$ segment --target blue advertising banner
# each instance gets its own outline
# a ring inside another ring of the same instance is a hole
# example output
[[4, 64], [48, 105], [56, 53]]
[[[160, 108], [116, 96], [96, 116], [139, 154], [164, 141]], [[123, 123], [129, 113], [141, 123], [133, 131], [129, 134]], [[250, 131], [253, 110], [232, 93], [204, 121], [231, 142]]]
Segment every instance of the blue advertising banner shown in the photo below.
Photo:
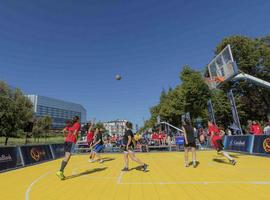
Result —
[[259, 136], [254, 136], [254, 142], [253, 149], [253, 153], [257, 153], [268, 154], [270, 155], [270, 135], [261, 135]]
[[1, 171], [17, 167], [17, 148], [15, 147], [0, 147], [0, 171]]
[[50, 145], [52, 148], [53, 153], [52, 151], [53, 154], [55, 159], [59, 158], [64, 156], [65, 152], [64, 151], [64, 144], [52, 144]]
[[253, 136], [225, 136], [224, 144], [224, 148], [227, 150], [239, 151], [251, 153], [252, 152]]
[[176, 141], [176, 145], [183, 145], [184, 143], [184, 137], [176, 137], [175, 140]]
[[33, 164], [53, 159], [53, 158], [49, 145], [36, 145], [34, 146], [22, 146], [20, 147], [22, 155], [25, 165]]

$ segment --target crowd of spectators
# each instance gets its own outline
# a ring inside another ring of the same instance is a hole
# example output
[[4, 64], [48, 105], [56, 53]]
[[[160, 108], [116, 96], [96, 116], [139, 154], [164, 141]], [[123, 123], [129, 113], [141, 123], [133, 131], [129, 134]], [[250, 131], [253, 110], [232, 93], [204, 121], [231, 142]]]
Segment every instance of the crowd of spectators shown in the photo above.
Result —
[[270, 123], [269, 121], [265, 122], [264, 128], [262, 128], [262, 127], [258, 121], [253, 121], [249, 120], [248, 123], [248, 133], [254, 135], [260, 135], [265, 134], [270, 135]]
[[[157, 131], [149, 132], [147, 131], [141, 134], [139, 133], [135, 133], [134, 138], [134, 142], [136, 143], [135, 147], [139, 149], [143, 148], [146, 151], [148, 151], [150, 145], [151, 146], [157, 146], [155, 147], [165, 146], [173, 143], [175, 137], [171, 136], [170, 136], [164, 131]], [[123, 137], [120, 135], [113, 134], [113, 135], [105, 137], [104, 140], [107, 147], [120, 147], [122, 144]]]
[[[184, 133], [178, 132], [173, 132], [169, 129], [164, 130], [160, 129], [153, 129], [153, 131], [146, 131], [142, 133], [135, 133], [134, 138], [135, 147], [139, 150], [144, 151], [149, 151], [149, 148], [160, 147], [165, 147], [170, 146], [177, 145], [177, 139], [182, 137]], [[249, 119], [247, 128], [243, 130], [244, 134], [259, 135], [265, 134], [270, 135], [270, 121], [266, 122], [263, 129], [259, 122], [255, 121], [250, 121]], [[207, 128], [201, 126], [197, 126], [197, 128], [194, 128], [194, 136], [196, 139], [197, 146], [200, 148], [205, 148], [209, 147], [209, 137]], [[104, 135], [104, 141], [105, 147], [112, 148], [120, 148], [122, 144], [123, 140], [123, 136], [116, 134], [110, 135]], [[241, 132], [235, 128], [230, 126], [227, 129], [219, 125], [220, 130], [222, 130], [228, 135], [237, 135]], [[85, 140], [88, 140], [94, 137], [94, 130], [86, 134]]]

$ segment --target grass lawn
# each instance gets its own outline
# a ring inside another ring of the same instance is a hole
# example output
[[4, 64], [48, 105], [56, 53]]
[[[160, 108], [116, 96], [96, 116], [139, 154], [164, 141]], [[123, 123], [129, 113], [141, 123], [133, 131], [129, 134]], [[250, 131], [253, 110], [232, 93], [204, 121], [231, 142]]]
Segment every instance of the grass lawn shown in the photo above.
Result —
[[[34, 138], [28, 138], [28, 143], [26, 144], [39, 144], [56, 143], [60, 143], [64, 141], [64, 137], [62, 136], [57, 136], [53, 137], [49, 137], [45, 139], [44, 137], [40, 138], [39, 137], [39, 141], [36, 139], [35, 141]], [[25, 138], [9, 138], [8, 141], [8, 145], [21, 145], [25, 144]], [[3, 146], [5, 143], [5, 137], [0, 137], [0, 146]]]

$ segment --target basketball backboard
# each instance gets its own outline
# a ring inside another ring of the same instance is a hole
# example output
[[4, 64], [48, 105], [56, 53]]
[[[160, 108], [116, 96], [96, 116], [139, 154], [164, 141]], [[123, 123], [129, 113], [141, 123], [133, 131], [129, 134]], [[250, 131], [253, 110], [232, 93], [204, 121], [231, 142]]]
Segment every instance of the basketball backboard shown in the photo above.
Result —
[[236, 75], [238, 74], [238, 69], [233, 57], [231, 50], [230, 45], [227, 45], [208, 65], [208, 69], [210, 77], [210, 78], [206, 79], [211, 90], [219, 87], [224, 83], [230, 80]]

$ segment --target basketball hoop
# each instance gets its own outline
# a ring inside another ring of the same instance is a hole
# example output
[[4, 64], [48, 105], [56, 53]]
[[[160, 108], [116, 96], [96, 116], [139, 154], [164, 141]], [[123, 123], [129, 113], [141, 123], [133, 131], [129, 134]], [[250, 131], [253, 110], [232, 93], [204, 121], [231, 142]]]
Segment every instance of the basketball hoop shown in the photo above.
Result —
[[225, 80], [225, 78], [221, 76], [214, 76], [211, 78], [205, 78], [205, 81], [209, 88], [209, 89], [213, 90], [211, 89], [216, 89], [218, 84], [224, 82]]
[[206, 83], [207, 83], [210, 89], [214, 89], [219, 88], [222, 84], [231, 80], [238, 74], [238, 71], [237, 66], [233, 58], [230, 45], [227, 45], [208, 65], [209, 78], [206, 79]]

